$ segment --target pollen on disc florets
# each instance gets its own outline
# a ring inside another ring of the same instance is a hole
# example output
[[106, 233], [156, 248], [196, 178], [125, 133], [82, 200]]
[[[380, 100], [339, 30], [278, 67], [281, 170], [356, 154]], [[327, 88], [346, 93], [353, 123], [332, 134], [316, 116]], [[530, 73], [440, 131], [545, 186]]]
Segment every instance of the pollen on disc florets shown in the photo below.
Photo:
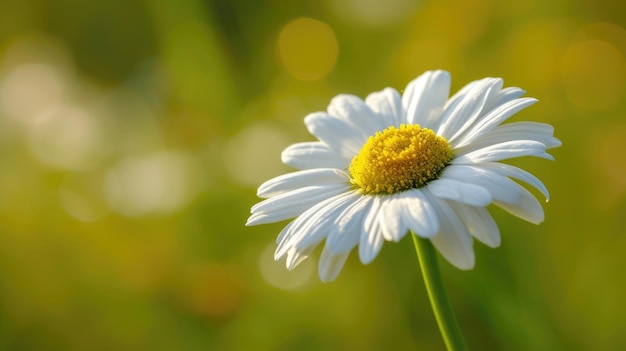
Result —
[[352, 183], [361, 189], [362, 194], [390, 194], [424, 186], [430, 181], [437, 179], [440, 173], [452, 159], [453, 155], [451, 148], [446, 139], [435, 134], [431, 129], [422, 128], [418, 125], [407, 125], [403, 124], [398, 128], [392, 126], [370, 137], [359, 153], [352, 159], [349, 169]]

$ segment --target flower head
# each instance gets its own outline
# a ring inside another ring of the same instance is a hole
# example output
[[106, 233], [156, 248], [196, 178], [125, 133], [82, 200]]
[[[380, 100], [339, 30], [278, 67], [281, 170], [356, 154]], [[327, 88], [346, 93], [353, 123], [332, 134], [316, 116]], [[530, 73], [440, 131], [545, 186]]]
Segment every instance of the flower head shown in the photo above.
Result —
[[276, 261], [286, 257], [287, 269], [293, 269], [325, 240], [319, 264], [319, 274], [322, 282], [335, 279], [353, 248], [358, 247], [359, 260], [366, 265], [376, 257], [385, 241], [400, 241], [409, 230], [422, 238], [429, 238], [441, 254], [452, 264], [461, 269], [471, 269], [474, 265], [473, 237], [491, 247], [500, 246], [500, 230], [485, 207], [492, 203], [518, 217], [535, 224], [544, 220], [543, 208], [533, 195], [514, 180], [519, 180], [536, 188], [548, 199], [548, 191], [540, 180], [522, 169], [499, 161], [524, 156], [554, 159], [546, 151], [561, 144], [553, 135], [553, 128], [547, 124], [531, 122], [502, 123], [514, 114], [538, 101], [532, 98], [522, 98], [524, 91], [518, 88], [502, 88], [502, 78], [487, 78], [469, 83], [449, 99], [450, 75], [444, 71], [429, 71], [409, 83], [402, 95], [390, 87], [371, 94], [364, 101], [354, 95], [340, 95], [332, 99], [327, 111], [310, 114], [304, 118], [308, 130], [319, 141], [298, 143], [287, 147], [282, 154], [283, 163], [301, 170], [271, 179], [260, 186], [257, 195], [265, 200], [253, 206], [247, 225], [271, 223], [294, 218], [277, 237]]

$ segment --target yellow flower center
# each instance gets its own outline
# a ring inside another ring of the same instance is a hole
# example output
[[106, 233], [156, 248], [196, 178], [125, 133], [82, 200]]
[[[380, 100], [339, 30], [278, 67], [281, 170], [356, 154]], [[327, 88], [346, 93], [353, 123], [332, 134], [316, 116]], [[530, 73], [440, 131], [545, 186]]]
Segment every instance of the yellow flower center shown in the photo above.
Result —
[[415, 125], [403, 125], [399, 129], [392, 126], [370, 137], [359, 153], [353, 159], [349, 167], [352, 183], [359, 187], [364, 194], [390, 194], [424, 186], [430, 181], [436, 179], [452, 158], [453, 154], [449, 144], [445, 138], [436, 135], [432, 130]]

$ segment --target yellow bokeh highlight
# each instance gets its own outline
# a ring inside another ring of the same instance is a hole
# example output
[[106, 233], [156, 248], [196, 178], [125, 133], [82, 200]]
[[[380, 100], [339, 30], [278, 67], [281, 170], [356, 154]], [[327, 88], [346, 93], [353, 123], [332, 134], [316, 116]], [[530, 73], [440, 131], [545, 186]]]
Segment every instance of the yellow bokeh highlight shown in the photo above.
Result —
[[407, 22], [402, 35], [406, 37], [404, 45], [398, 47], [394, 55], [392, 66], [394, 73], [400, 77], [405, 77], [408, 72], [418, 72], [428, 69], [445, 69], [454, 71], [455, 67], [463, 67], [462, 53], [465, 48], [469, 47], [482, 37], [487, 29], [492, 15], [488, 8], [488, 2], [484, 0], [473, 0], [458, 2], [444, 0], [419, 4], [419, 11], [414, 12]]
[[[534, 22], [525, 26], [520, 26], [510, 33], [506, 43], [504, 61], [513, 64], [518, 68], [508, 75], [524, 86], [545, 86], [554, 84], [558, 82], [561, 59], [568, 48], [568, 26], [568, 22], [560, 19], [549, 19]], [[541, 100], [547, 104], [551, 103]]]
[[613, 207], [625, 198], [626, 194], [626, 152], [626, 124], [614, 125], [609, 128], [603, 128], [596, 131], [587, 141], [587, 169], [592, 170], [590, 173], [593, 182], [596, 186], [593, 196], [595, 200], [596, 208], [605, 211]]
[[320, 21], [309, 18], [299, 18], [288, 23], [280, 32], [277, 45], [279, 58], [285, 68], [290, 75], [299, 80], [310, 81], [318, 80], [324, 77], [331, 71], [335, 64], [339, 53], [339, 47], [334, 33], [331, 27], [327, 24]]
[[561, 66], [561, 81], [567, 97], [574, 106], [587, 110], [604, 110], [613, 108], [619, 103], [623, 96], [624, 86], [626, 82], [626, 63], [621, 53], [612, 45], [606, 41], [594, 39], [573, 43], [565, 54]]
[[585, 40], [596, 39], [608, 42], [615, 46], [623, 55], [626, 51], [626, 29], [616, 24], [605, 22], [594, 22], [583, 27], [577, 34], [577, 40]]

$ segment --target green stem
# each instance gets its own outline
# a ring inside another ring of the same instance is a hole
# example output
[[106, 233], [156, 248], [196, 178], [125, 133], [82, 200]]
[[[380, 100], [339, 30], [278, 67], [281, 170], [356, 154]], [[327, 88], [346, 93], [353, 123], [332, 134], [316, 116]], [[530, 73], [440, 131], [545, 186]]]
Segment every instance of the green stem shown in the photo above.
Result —
[[410, 233], [413, 238], [423, 277], [430, 301], [441, 333], [448, 350], [455, 351], [467, 350], [467, 348], [449, 301], [440, 275], [435, 248], [429, 239], [421, 238], [414, 234]]

